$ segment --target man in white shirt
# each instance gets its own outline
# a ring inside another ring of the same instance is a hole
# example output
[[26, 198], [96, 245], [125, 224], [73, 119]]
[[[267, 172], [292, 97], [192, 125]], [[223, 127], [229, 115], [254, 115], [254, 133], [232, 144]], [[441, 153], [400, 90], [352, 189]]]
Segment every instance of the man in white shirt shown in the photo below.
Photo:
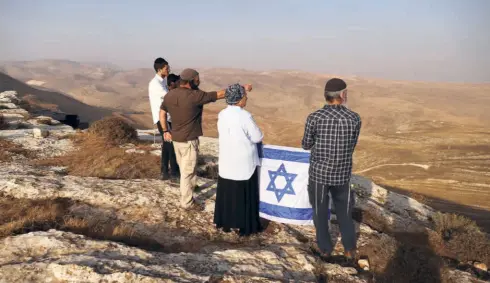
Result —
[[[171, 141], [164, 141], [163, 136], [164, 132], [159, 120], [160, 107], [166, 94], [167, 94], [169, 90], [167, 84], [167, 76], [169, 75], [170, 69], [168, 62], [162, 58], [157, 58], [154, 62], [154, 67], [156, 74], [154, 78], [149, 83], [149, 98], [152, 114], [153, 123], [156, 125], [162, 137], [161, 171], [161, 180], [167, 180], [171, 177], [176, 180], [179, 180], [180, 176], [173, 145]], [[171, 129], [171, 118], [169, 113], [167, 113], [167, 129]], [[169, 163], [171, 173], [169, 174]]]

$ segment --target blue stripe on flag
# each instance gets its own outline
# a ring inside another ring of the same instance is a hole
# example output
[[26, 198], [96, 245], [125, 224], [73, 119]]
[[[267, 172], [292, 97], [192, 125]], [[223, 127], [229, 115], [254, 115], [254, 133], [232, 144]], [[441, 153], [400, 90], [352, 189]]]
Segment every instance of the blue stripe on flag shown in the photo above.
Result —
[[280, 218], [298, 220], [312, 220], [313, 214], [313, 208], [295, 208], [276, 205], [271, 204], [260, 201], [260, 212], [264, 213], [268, 215]]
[[268, 159], [285, 161], [301, 163], [309, 163], [310, 155], [310, 153], [308, 152], [286, 151], [288, 150], [275, 149], [264, 147], [259, 150], [259, 157]]

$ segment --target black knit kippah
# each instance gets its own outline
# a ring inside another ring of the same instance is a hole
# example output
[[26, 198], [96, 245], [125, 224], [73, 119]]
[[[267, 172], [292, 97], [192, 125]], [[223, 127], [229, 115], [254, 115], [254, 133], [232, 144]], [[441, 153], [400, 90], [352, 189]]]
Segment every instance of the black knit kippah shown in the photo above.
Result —
[[325, 92], [335, 92], [343, 90], [347, 88], [347, 86], [345, 82], [341, 79], [337, 78], [333, 78], [328, 81], [327, 82], [325, 86]]

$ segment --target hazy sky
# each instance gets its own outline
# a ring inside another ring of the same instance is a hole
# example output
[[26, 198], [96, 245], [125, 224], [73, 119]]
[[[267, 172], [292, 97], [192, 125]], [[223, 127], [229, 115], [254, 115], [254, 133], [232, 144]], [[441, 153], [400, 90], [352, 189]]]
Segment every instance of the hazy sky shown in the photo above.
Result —
[[155, 57], [161, 56], [177, 67], [228, 67], [263, 70], [278, 69], [291, 69], [317, 72], [401, 79], [490, 82], [490, 0], [323, 0], [313, 1], [259, 0], [193, 0], [184, 1], [116, 0], [0, 0], [0, 60], [67, 59], [78, 61], [106, 61], [125, 67], [150, 67]]

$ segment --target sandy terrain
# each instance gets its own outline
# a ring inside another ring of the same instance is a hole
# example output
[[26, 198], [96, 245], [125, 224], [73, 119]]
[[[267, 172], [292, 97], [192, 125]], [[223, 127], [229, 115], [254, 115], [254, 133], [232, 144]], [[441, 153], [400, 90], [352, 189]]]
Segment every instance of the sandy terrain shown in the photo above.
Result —
[[30, 80], [26, 82], [26, 84], [34, 86], [41, 86], [45, 84], [45, 82], [41, 81], [34, 80]]

